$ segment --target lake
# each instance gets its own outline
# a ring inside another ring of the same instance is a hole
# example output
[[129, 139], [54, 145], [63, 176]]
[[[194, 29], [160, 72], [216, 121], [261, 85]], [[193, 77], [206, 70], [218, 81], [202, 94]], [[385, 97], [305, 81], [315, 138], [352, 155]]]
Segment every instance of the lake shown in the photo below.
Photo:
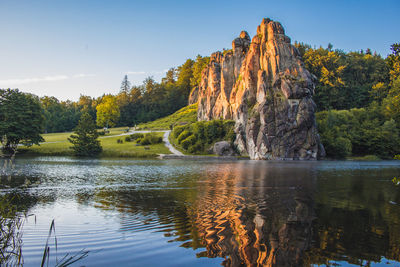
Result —
[[26, 266], [40, 266], [51, 222], [54, 218], [57, 252], [55, 248], [54, 233], [50, 242], [50, 265], [68, 253], [73, 254], [83, 250], [89, 251], [87, 257], [77, 262], [76, 266], [238, 266], [246, 265], [291, 266], [335, 265], [340, 266], [377, 266], [400, 265], [400, 186], [393, 185], [392, 178], [400, 176], [400, 161], [361, 162], [353, 161], [277, 162], [241, 160], [237, 161], [100, 159], [79, 159], [64, 157], [21, 157], [11, 164], [5, 159], [0, 159], [1, 173], [0, 194], [14, 201], [19, 211], [30, 215], [24, 223], [22, 255]]

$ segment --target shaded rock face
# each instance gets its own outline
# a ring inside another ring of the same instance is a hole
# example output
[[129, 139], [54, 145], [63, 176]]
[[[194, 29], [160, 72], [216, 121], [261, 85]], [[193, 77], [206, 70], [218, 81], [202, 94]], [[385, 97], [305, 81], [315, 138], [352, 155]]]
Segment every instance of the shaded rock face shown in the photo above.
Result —
[[234, 156], [235, 154], [234, 150], [233, 150], [231, 145], [229, 142], [225, 141], [219, 141], [221, 142], [216, 142], [213, 147], [213, 153], [219, 156]]
[[312, 98], [314, 91], [314, 78], [305, 68], [297, 49], [290, 44], [290, 38], [284, 34], [284, 30], [280, 23], [268, 19], [264, 19], [257, 29], [257, 33], [251, 41], [247, 32], [242, 31], [239, 37], [232, 42], [232, 50], [225, 53], [217, 52], [211, 55], [209, 65], [203, 70], [200, 84], [191, 98], [191, 103], [198, 102], [198, 120], [225, 119], [232, 119], [236, 121], [235, 131], [237, 136], [235, 143], [242, 155], [249, 155], [251, 159], [297, 159], [312, 160], [324, 156], [325, 153], [316, 129], [315, 112], [316, 108]]

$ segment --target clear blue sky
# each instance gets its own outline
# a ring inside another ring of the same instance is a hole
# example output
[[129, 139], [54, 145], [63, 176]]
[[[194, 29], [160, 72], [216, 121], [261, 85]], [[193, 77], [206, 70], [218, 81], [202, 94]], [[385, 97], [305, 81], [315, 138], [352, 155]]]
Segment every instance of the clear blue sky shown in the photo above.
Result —
[[370, 48], [385, 57], [390, 53], [390, 44], [400, 41], [400, 0], [394, 0], [338, 0], [334, 1], [310, 0], [219, 1], [198, 0], [174, 1], [70, 0], [0, 0], [0, 88], [17, 88], [40, 96], [49, 95], [64, 100], [68, 99], [77, 100], [80, 94], [98, 97], [104, 93], [117, 93], [124, 75], [128, 74], [129, 80], [134, 84], [141, 84], [145, 77], [152, 76], [158, 81], [164, 74], [165, 70], [181, 64], [188, 58], [194, 58], [198, 54], [205, 56], [215, 51], [231, 47], [231, 41], [243, 30], [247, 30], [252, 37], [264, 16], [281, 22], [292, 42], [296, 40], [317, 46], [326, 46], [331, 42], [337, 48], [347, 51]]

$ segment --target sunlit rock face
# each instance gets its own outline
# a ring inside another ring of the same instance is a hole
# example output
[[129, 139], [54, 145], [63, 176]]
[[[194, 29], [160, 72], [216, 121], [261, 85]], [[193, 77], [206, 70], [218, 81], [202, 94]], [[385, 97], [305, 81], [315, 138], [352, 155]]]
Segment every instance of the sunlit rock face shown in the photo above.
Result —
[[313, 190], [314, 186], [311, 178], [296, 177], [296, 170], [286, 170], [282, 171], [268, 168], [258, 168], [259, 166], [247, 166], [243, 165], [232, 170], [228, 170], [222, 166], [217, 179], [210, 179], [202, 182], [201, 189], [196, 201], [189, 208], [188, 213], [197, 229], [197, 233], [207, 250], [197, 255], [204, 257], [219, 257], [226, 258], [221, 265], [228, 266], [278, 266], [283, 267], [304, 266], [304, 256], [311, 243], [312, 235], [312, 223], [315, 218], [314, 209]]
[[248, 155], [252, 159], [296, 159], [313, 160], [323, 156], [325, 152], [316, 129], [315, 112], [316, 108], [312, 98], [314, 91], [314, 78], [305, 68], [298, 51], [290, 42], [290, 38], [284, 34], [284, 30], [280, 23], [267, 19], [263, 19], [262, 23], [257, 27], [257, 33], [251, 41], [247, 32], [242, 31], [239, 37], [232, 42], [232, 51], [218, 52], [211, 54], [209, 65], [203, 70], [200, 84], [189, 98], [191, 103], [198, 102], [198, 120], [225, 119], [233, 119], [237, 122], [235, 129], [237, 136], [235, 142], [239, 151], [244, 155]]

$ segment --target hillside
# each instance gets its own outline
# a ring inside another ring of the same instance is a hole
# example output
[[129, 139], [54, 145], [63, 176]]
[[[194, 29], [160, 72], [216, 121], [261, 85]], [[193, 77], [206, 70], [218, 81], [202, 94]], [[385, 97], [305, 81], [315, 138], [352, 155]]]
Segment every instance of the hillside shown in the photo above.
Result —
[[142, 123], [137, 126], [137, 130], [166, 130], [171, 129], [172, 126], [185, 124], [192, 123], [197, 121], [197, 104], [193, 104], [183, 108], [168, 116], [146, 123]]

